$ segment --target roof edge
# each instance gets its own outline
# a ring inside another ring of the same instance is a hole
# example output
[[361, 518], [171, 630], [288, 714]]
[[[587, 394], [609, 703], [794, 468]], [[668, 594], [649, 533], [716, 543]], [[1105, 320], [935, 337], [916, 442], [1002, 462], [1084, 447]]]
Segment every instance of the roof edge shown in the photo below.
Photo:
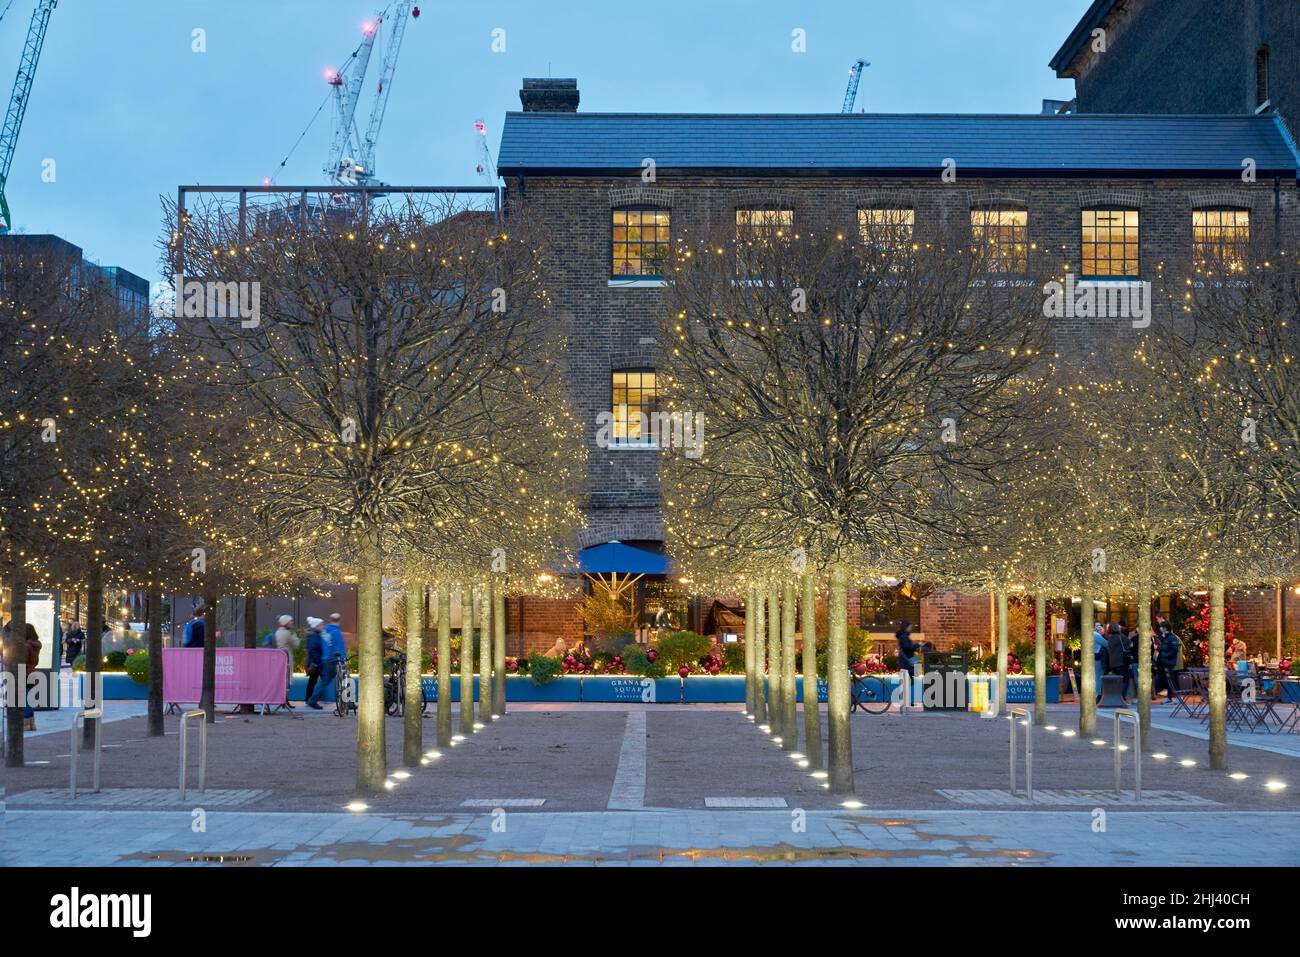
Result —
[[1073, 61], [1086, 39], [1094, 29], [1104, 22], [1116, 5], [1119, 0], [1093, 0], [1092, 4], [1077, 24], [1049, 63], [1050, 68], [1054, 70], [1058, 78], [1068, 78], [1065, 71]]

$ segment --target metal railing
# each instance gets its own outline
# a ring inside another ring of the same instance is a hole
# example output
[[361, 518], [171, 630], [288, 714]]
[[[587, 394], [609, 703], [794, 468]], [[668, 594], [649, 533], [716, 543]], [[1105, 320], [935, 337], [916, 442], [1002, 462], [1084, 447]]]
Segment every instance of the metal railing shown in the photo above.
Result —
[[78, 791], [78, 758], [80, 747], [78, 738], [79, 724], [83, 719], [95, 720], [94, 731], [93, 792], [99, 792], [102, 748], [102, 708], [93, 708], [79, 711], [74, 717], [71, 728], [70, 798], [76, 799]]
[[202, 709], [197, 709], [183, 714], [180, 721], [180, 736], [179, 791], [181, 800], [185, 799], [187, 791], [187, 718], [198, 717], [204, 719], [200, 724], [200, 760], [198, 780], [198, 793], [203, 793], [205, 789], [207, 750], [207, 713]]
[[1142, 795], [1141, 772], [1141, 740], [1140, 717], [1136, 711], [1129, 709], [1117, 709], [1113, 712], [1114, 730], [1112, 743], [1114, 764], [1115, 794], [1121, 796], [1122, 767], [1121, 752], [1121, 719], [1126, 717], [1130, 719], [1133, 730], [1134, 769], [1135, 783], [1135, 800], [1141, 800]]
[[1017, 785], [1016, 728], [1018, 716], [1025, 719], [1025, 796], [1032, 801], [1033, 797], [1032, 777], [1033, 765], [1033, 754], [1032, 741], [1033, 719], [1029, 711], [1022, 708], [1011, 708], [1007, 711], [1010, 722], [1009, 749], [1010, 783], [1010, 792], [1013, 797], [1018, 794]]

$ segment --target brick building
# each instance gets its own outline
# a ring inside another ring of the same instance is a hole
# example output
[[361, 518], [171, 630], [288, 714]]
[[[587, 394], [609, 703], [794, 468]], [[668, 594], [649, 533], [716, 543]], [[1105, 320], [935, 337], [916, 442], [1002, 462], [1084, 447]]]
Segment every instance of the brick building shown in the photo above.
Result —
[[[597, 443], [596, 420], [621, 404], [653, 409], [664, 279], [655, 274], [657, 251], [681, 231], [775, 215], [785, 223], [818, 222], [850, 230], [884, 212], [905, 222], [917, 242], [936, 238], [955, 224], [996, 232], [1006, 240], [1058, 251], [1082, 282], [1134, 283], [1153, 278], [1157, 265], [1188, 270], [1205, 245], [1273, 244], [1297, 226], [1297, 150], [1277, 113], [1230, 116], [1051, 115], [1043, 116], [585, 114], [577, 111], [579, 92], [574, 80], [526, 80], [520, 95], [524, 109], [506, 116], [498, 165], [511, 196], [544, 224], [551, 246], [555, 304], [573, 324], [572, 392], [577, 412], [588, 424], [590, 486], [584, 547], [616, 541], [662, 556], [656, 451], [630, 432], [606, 448]], [[958, 640], [988, 644], [992, 627], [989, 596], [944, 590], [916, 593], [903, 583], [863, 591], [850, 614], [884, 638], [907, 616], [940, 647]], [[524, 599], [511, 605], [512, 653], [550, 645], [558, 635], [575, 642], [583, 627], [575, 603]], [[1132, 327], [1128, 318], [1059, 320], [1054, 328], [1058, 349], [1070, 355]], [[678, 596], [685, 611], [675, 624], [699, 628], [698, 602]], [[1245, 157], [1254, 160], [1254, 179], [1242, 178]]]

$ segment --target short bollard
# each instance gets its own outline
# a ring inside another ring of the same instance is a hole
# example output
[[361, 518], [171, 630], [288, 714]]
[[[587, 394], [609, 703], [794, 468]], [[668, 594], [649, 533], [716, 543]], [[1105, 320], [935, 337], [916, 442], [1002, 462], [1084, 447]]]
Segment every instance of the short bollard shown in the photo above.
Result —
[[1133, 728], [1134, 771], [1135, 777], [1135, 800], [1140, 801], [1142, 796], [1141, 771], [1141, 740], [1140, 719], [1138, 713], [1130, 709], [1120, 709], [1114, 710], [1114, 730], [1112, 743], [1114, 760], [1115, 792], [1117, 796], [1121, 795], [1122, 764], [1121, 757], [1121, 718], [1129, 718]]
[[1010, 753], [1010, 790], [1013, 797], [1018, 793], [1017, 784], [1016, 731], [1017, 718], [1024, 718], [1026, 727], [1025, 738], [1025, 795], [1029, 800], [1033, 800], [1032, 776], [1033, 760], [1032, 737], [1033, 720], [1030, 712], [1021, 708], [1010, 708], [1008, 712], [1010, 723], [1009, 747]]
[[[80, 711], [75, 715], [71, 728], [70, 798], [76, 799], [78, 791], [78, 764], [79, 744], [78, 737], [79, 723], [84, 719], [102, 719], [102, 708], [94, 708]], [[102, 747], [102, 720], [96, 720], [94, 735], [93, 779], [93, 792], [100, 792], [100, 774]]]
[[906, 714], [910, 706], [912, 695], [911, 686], [912, 676], [910, 670], [901, 667], [898, 672], [898, 685], [896, 691], [898, 696], [899, 714]]
[[207, 728], [206, 713], [202, 708], [182, 714], [180, 725], [180, 752], [179, 789], [181, 801], [185, 799], [187, 791], [187, 720], [194, 717], [203, 719], [200, 724], [200, 763], [198, 779], [198, 792], [203, 794], [205, 787], [207, 744]]

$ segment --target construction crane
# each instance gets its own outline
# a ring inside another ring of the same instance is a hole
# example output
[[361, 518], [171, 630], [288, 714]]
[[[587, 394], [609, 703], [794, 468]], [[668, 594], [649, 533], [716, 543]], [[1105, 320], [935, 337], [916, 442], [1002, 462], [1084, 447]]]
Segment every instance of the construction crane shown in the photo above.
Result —
[[[363, 39], [345, 67], [326, 72], [326, 79], [334, 88], [336, 126], [324, 172], [338, 185], [379, 185], [374, 173], [375, 148], [383, 120], [408, 19], [418, 19], [421, 10], [412, 0], [400, 0], [363, 26]], [[364, 137], [357, 137], [354, 122], [362, 88], [375, 43], [386, 20], [391, 22], [391, 34], [383, 58], [375, 96]]]
[[863, 58], [858, 58], [850, 69], [848, 83], [845, 93], [841, 113], [852, 113], [854, 108], [862, 73], [866, 67], [870, 66], [869, 62]]
[[479, 159], [476, 171], [486, 184], [494, 187], [498, 185], [498, 178], [488, 143], [485, 121], [480, 119], [475, 121], [474, 126], [477, 143], [476, 147], [479, 155]]
[[32, 16], [0, 137], [0, 233], [8, 232], [11, 225], [11, 215], [5, 195], [5, 189], [11, 168], [19, 134], [25, 114], [37, 66], [51, 15], [59, 0], [38, 0]]

